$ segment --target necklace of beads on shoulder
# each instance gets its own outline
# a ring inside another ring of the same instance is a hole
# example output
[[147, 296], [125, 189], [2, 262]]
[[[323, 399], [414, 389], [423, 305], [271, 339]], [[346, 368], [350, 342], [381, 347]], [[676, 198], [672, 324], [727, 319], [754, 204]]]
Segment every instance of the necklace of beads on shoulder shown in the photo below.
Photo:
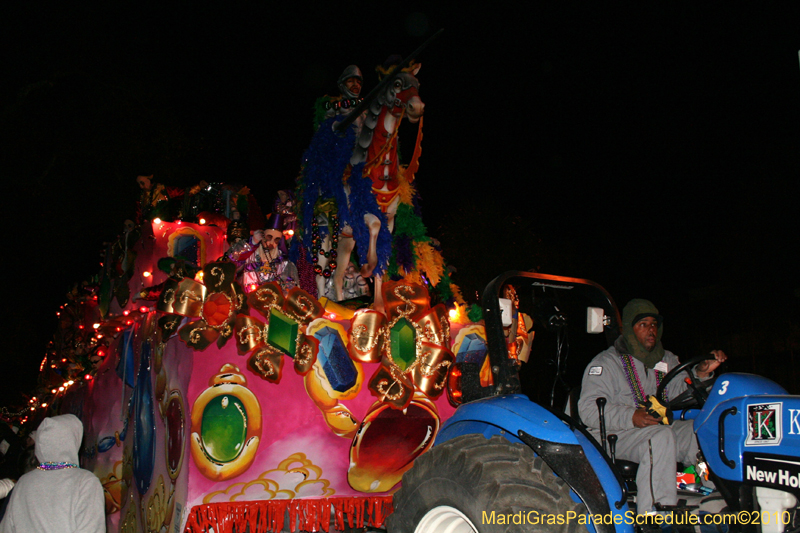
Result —
[[[620, 357], [626, 377], [632, 393], [638, 405], [644, 405], [647, 399], [645, 395], [632, 356], [628, 354], [620, 354]], [[665, 373], [659, 370], [655, 370], [657, 388], [660, 385]], [[665, 399], [668, 401], [666, 390], [664, 391]]]
[[37, 469], [46, 471], [67, 469], [78, 468], [77, 464], [66, 462], [41, 462], [37, 467]]

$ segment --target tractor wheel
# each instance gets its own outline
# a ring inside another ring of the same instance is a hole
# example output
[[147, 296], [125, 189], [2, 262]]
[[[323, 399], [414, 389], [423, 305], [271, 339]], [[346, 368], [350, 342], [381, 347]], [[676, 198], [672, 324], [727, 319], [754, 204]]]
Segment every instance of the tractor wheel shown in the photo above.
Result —
[[403, 475], [402, 486], [394, 495], [394, 511], [387, 521], [389, 533], [432, 533], [444, 531], [455, 533], [523, 532], [574, 533], [585, 530], [585, 526], [578, 524], [576, 518], [561, 524], [534, 523], [545, 514], [566, 517], [569, 511], [579, 516], [586, 513], [585, 505], [572, 500], [569, 487], [553, 474], [552, 470], [525, 445], [512, 443], [497, 435], [487, 440], [483, 435], [475, 434], [458, 437], [434, 448], [416, 459], [414, 467]]

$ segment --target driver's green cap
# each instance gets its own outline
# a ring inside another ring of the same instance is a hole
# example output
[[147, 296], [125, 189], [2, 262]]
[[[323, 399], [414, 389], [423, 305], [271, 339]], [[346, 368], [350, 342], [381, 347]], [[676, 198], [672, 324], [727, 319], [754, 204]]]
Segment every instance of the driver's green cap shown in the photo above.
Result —
[[623, 310], [623, 317], [622, 315], [623, 324], [632, 327], [639, 321], [645, 318], [652, 317], [656, 319], [659, 326], [663, 323], [663, 318], [653, 303], [648, 300], [642, 299], [634, 299], [627, 303]]

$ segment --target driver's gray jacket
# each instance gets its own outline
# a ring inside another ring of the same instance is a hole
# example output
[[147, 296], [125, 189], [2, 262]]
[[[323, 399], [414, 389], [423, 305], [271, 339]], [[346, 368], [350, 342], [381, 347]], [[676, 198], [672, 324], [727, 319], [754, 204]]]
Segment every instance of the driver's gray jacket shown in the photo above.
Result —
[[[638, 406], [625, 372], [620, 354], [627, 353], [627, 347], [621, 335], [613, 346], [597, 355], [588, 365], [583, 376], [581, 394], [578, 405], [579, 415], [583, 423], [596, 435], [599, 430], [599, 420], [597, 398], [605, 397], [607, 401], [605, 408], [605, 429], [609, 433], [634, 428], [632, 417]], [[632, 357], [633, 362], [645, 395], [654, 395], [658, 387], [655, 369], [647, 369], [643, 362]], [[687, 385], [684, 381], [685, 374], [676, 377], [668, 384], [666, 394], [667, 400], [674, 398], [687, 389]], [[679, 365], [678, 357], [666, 350], [661, 362], [666, 363], [665, 373]]]

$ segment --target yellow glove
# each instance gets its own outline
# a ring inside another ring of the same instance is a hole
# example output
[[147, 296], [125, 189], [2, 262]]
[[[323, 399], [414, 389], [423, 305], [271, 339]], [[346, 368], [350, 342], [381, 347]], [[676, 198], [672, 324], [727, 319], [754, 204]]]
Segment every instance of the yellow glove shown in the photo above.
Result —
[[673, 420], [673, 415], [671, 410], [667, 407], [661, 404], [657, 398], [653, 395], [649, 395], [644, 407], [650, 415], [661, 419], [660, 423], [663, 425], [670, 425]]

